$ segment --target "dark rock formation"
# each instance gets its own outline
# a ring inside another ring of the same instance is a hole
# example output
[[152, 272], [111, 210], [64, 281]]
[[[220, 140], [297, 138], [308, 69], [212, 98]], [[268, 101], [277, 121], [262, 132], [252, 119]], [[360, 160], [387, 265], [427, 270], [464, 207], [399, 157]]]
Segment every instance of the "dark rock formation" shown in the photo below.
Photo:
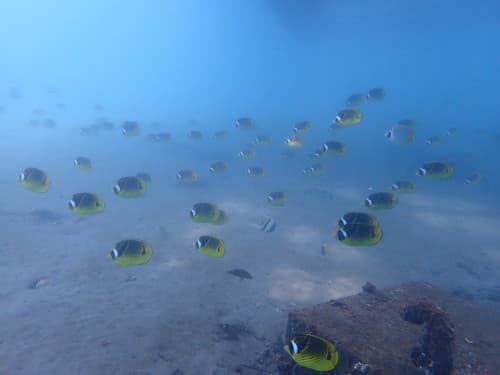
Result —
[[[289, 313], [286, 336], [265, 351], [257, 363], [245, 364], [248, 368], [255, 367], [266, 370], [262, 373], [303, 375], [316, 373], [296, 365], [282, 347], [294, 334], [313, 333], [330, 340], [339, 352], [340, 360], [336, 368], [323, 374], [413, 375], [422, 374], [424, 366], [433, 374], [448, 374], [452, 366], [454, 375], [491, 375], [500, 374], [500, 339], [500, 317], [497, 312], [485, 309], [469, 300], [458, 298], [443, 290], [424, 283], [407, 283], [392, 289], [378, 290], [374, 293], [362, 293]], [[431, 367], [426, 356], [431, 357], [434, 363]]]
[[363, 285], [362, 289], [364, 292], [369, 293], [375, 293], [376, 291], [376, 286], [373, 284], [369, 282], [367, 282]]
[[426, 300], [423, 300], [405, 307], [402, 314], [403, 319], [407, 321], [418, 325], [425, 324], [422, 335], [419, 340], [419, 345], [413, 348], [411, 354], [412, 361], [417, 367], [425, 369], [435, 375], [450, 375], [453, 369], [453, 342], [455, 339], [454, 329], [446, 314], [431, 302]]

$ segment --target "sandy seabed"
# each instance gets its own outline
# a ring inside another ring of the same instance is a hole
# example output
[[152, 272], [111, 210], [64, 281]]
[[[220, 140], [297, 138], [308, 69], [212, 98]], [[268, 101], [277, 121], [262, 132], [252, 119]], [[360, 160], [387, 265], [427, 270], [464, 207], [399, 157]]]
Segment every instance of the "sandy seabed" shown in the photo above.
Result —
[[[153, 182], [144, 198], [124, 200], [105, 192], [106, 210], [100, 214], [84, 217], [71, 214], [64, 206], [64, 196], [57, 192], [33, 200], [33, 193], [23, 192], [20, 202], [8, 202], [0, 213], [2, 263], [0, 267], [2, 278], [0, 328], [0, 374], [231, 374], [236, 366], [253, 361], [270, 345], [283, 338], [287, 320], [287, 312], [307, 305], [357, 293], [367, 280], [381, 287], [409, 280], [425, 280], [450, 289], [475, 289], [499, 284], [492, 269], [500, 264], [499, 235], [500, 220], [483, 207], [476, 205], [418, 195], [405, 196], [393, 211], [376, 213], [386, 235], [378, 246], [363, 248], [344, 247], [332, 237], [335, 221], [342, 213], [361, 208], [359, 197], [367, 193], [345, 187], [334, 190], [292, 188], [285, 207], [271, 207], [261, 198], [268, 191], [257, 185], [244, 196], [203, 189]], [[116, 242], [126, 238], [142, 238], [155, 249], [149, 264], [121, 268], [106, 256]], [[194, 202], [212, 200], [229, 215], [229, 222], [222, 226], [192, 223], [187, 214]], [[212, 234], [225, 240], [226, 254], [221, 260], [207, 257], [195, 251], [194, 242], [202, 234]], [[274, 233], [260, 232], [259, 222], [266, 215], [272, 216], [279, 225]], [[253, 280], [240, 280], [226, 271], [242, 267], [253, 275]], [[35, 289], [29, 287], [36, 279], [48, 279], [48, 284]], [[5, 188], [19, 195], [20, 186], [9, 186]], [[233, 336], [228, 327], [240, 328]]]

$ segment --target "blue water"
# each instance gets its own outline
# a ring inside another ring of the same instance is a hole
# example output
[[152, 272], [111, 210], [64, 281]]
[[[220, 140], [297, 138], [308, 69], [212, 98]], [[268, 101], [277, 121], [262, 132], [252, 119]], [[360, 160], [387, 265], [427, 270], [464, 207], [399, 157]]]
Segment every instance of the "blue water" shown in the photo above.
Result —
[[[0, 5], [0, 175], [2, 239], [4, 291], [0, 293], [0, 309], [7, 312], [0, 319], [0, 374], [62, 373], [170, 373], [178, 369], [187, 374], [229, 374], [249, 348], [262, 343], [242, 340], [237, 349], [213, 336], [215, 322], [248, 321], [257, 335], [273, 343], [284, 331], [287, 310], [355, 293], [367, 279], [382, 287], [410, 280], [428, 281], [455, 292], [474, 296], [479, 303], [498, 309], [500, 252], [499, 238], [500, 86], [500, 3], [496, 1], [334, 1], [223, 0], [70, 2], [21, 0]], [[402, 196], [396, 209], [377, 212], [385, 238], [374, 248], [353, 248], [340, 244], [334, 236], [336, 220], [347, 211], [364, 210], [363, 201], [370, 192], [387, 190], [399, 178], [416, 182], [417, 194]], [[155, 251], [149, 264], [124, 270], [105, 256], [117, 241], [132, 236], [149, 241]], [[349, 96], [383, 86], [385, 100], [361, 104], [362, 123], [332, 133], [328, 127]], [[144, 171], [154, 178], [144, 198], [124, 202], [111, 191], [118, 178]], [[348, 144], [345, 157], [320, 160], [327, 167], [324, 175], [308, 178], [300, 172], [314, 162], [307, 156], [331, 138]], [[215, 228], [191, 223], [187, 215], [194, 202], [213, 201], [229, 214], [229, 224]], [[107, 206], [102, 214], [81, 218], [71, 214], [66, 206], [73, 193], [89, 190], [100, 195]], [[24, 168], [37, 166], [48, 173], [52, 185], [45, 195], [25, 191], [15, 179]], [[209, 232], [226, 240], [226, 257], [219, 261], [202, 257], [192, 247], [198, 236]], [[383, 134], [404, 117], [416, 120], [414, 143], [404, 147], [389, 143]], [[415, 176], [416, 169], [429, 160], [453, 164], [456, 173], [449, 179], [429, 182]], [[282, 155], [291, 150], [283, 142], [297, 122], [306, 119], [314, 124], [291, 160]], [[245, 160], [235, 156], [260, 133], [272, 137], [272, 145], [258, 145], [255, 159]], [[225, 271], [236, 267], [248, 269], [255, 278], [246, 284], [235, 283]], [[270, 192], [283, 190], [289, 195], [285, 207], [271, 208], [264, 199]], [[201, 180], [183, 186], [174, 179], [179, 169], [195, 169]], [[90, 174], [75, 170], [71, 161], [78, 155], [90, 157], [96, 166]], [[115, 128], [84, 137], [80, 130], [106, 118]], [[124, 137], [119, 130], [124, 121], [138, 121], [142, 130], [139, 137]], [[271, 215], [278, 223], [277, 232], [266, 236], [258, 230], [261, 218]], [[459, 131], [436, 146], [425, 145], [426, 138], [443, 134], [453, 126]], [[169, 145], [147, 142], [147, 135], [162, 131], [172, 133]], [[228, 173], [212, 177], [207, 168], [218, 159], [228, 162]], [[234, 120], [244, 116], [254, 118], [256, 130], [236, 130]], [[59, 223], [34, 217], [36, 209], [47, 209], [61, 216]], [[267, 171], [262, 180], [247, 177], [246, 168], [259, 165]], [[26, 287], [37, 278], [48, 278], [49, 284], [35, 291]], [[477, 185], [464, 185], [464, 179], [477, 171], [483, 177]], [[193, 141], [186, 136], [189, 130], [201, 130], [203, 140]], [[164, 335], [183, 336], [167, 350]], [[227, 130], [227, 140], [213, 140], [214, 132]], [[198, 360], [186, 359], [194, 346], [200, 353]], [[169, 361], [158, 360], [156, 352], [168, 352]], [[56, 123], [51, 129], [40, 124], [48, 118]], [[319, 252], [323, 243], [330, 250], [324, 259]], [[127, 342], [123, 351], [117, 350], [119, 342]], [[119, 316], [131, 327], [120, 325]], [[124, 283], [131, 273], [135, 280]]]

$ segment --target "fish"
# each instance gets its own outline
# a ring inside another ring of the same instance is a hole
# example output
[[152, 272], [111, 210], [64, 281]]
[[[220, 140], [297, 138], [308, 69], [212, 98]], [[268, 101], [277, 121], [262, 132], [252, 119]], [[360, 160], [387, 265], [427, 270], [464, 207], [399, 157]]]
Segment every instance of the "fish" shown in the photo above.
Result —
[[444, 179], [448, 178], [452, 176], [454, 172], [454, 167], [451, 165], [443, 162], [435, 161], [431, 162], [425, 163], [417, 170], [416, 175], [422, 177], [426, 179]]
[[227, 138], [227, 131], [222, 130], [220, 131], [216, 131], [213, 136], [213, 139], [217, 140], [221, 140]]
[[275, 231], [277, 226], [276, 222], [270, 217], [266, 217], [261, 221], [260, 226], [261, 231], [270, 233]]
[[193, 140], [195, 140], [197, 141], [202, 139], [202, 133], [200, 131], [192, 130], [188, 132], [188, 137]]
[[84, 192], [82, 193], [77, 193], [73, 194], [71, 199], [68, 203], [68, 208], [74, 213], [83, 215], [90, 214], [94, 214], [99, 213], [103, 211], [105, 206], [103, 201], [98, 195], [93, 193]]
[[91, 170], [93, 169], [93, 165], [92, 162], [89, 158], [81, 156], [77, 156], [73, 161], [74, 166], [81, 170]]
[[249, 117], [239, 117], [235, 122], [235, 127], [239, 129], [253, 129], [255, 126], [253, 119]]
[[125, 198], [131, 198], [140, 197], [144, 195], [146, 191], [146, 183], [138, 177], [132, 176], [123, 177], [118, 180], [113, 189], [114, 194], [120, 197]]
[[94, 127], [90, 126], [88, 127], [83, 127], [79, 129], [79, 131], [80, 135], [85, 136], [93, 136], [98, 134], [98, 129]]
[[42, 120], [42, 125], [43, 127], [51, 129], [56, 127], [57, 125], [56, 121], [52, 119], [47, 119], [49, 118]]
[[319, 149], [319, 155], [324, 156], [322, 155], [333, 156], [342, 156], [346, 154], [347, 148], [346, 144], [345, 144], [341, 142], [330, 140], [332, 141], [328, 141], [321, 145]]
[[244, 269], [233, 269], [226, 272], [237, 277], [241, 280], [248, 279], [250, 280], [253, 279], [252, 275], [247, 271]]
[[348, 107], [355, 107], [360, 105], [364, 103], [366, 95], [362, 94], [357, 93], [359, 94], [354, 94], [349, 96], [346, 100], [345, 105]]
[[443, 140], [442, 136], [431, 136], [424, 142], [428, 145], [435, 145], [440, 144], [444, 141]]
[[192, 170], [188, 169], [182, 169], [177, 173], [176, 178], [178, 181], [183, 182], [195, 182], [198, 180], [198, 176], [196, 172]]
[[153, 139], [152, 140], [157, 143], [167, 143], [171, 142], [172, 138], [172, 136], [170, 133], [166, 132], [160, 132], [153, 135]]
[[120, 265], [126, 266], [129, 265], [139, 265], [147, 263], [150, 259], [152, 255], [153, 250], [149, 244], [142, 240], [132, 239], [128, 239], [126, 240], [122, 240], [115, 244], [114, 248], [110, 251], [109, 255], [114, 262]]
[[285, 204], [287, 197], [286, 198], [286, 194], [287, 193], [279, 191], [281, 192], [274, 192], [270, 193], [267, 197], [267, 200], [271, 205], [276, 206], [282, 206]]
[[342, 243], [351, 246], [371, 246], [375, 245], [380, 242], [383, 236], [383, 232], [378, 224], [377, 225], [371, 224], [362, 223], [356, 224], [350, 224], [348, 223], [338, 230], [336, 234], [337, 239]]
[[312, 128], [313, 126], [312, 122], [307, 120], [302, 120], [304, 121], [297, 122], [294, 127], [293, 130], [296, 134], [301, 134], [309, 132]]
[[46, 278], [39, 278], [41, 279], [37, 279], [31, 282], [29, 286], [29, 289], [38, 289], [49, 284], [49, 280]]
[[238, 156], [242, 158], [248, 158], [246, 159], [254, 158], [256, 155], [256, 150], [253, 148], [249, 148], [249, 147], [244, 149], [238, 153]]
[[349, 212], [345, 214], [338, 220], [337, 225], [341, 228], [349, 224], [366, 224], [378, 226], [379, 224], [377, 218], [373, 215], [368, 213], [360, 212]]
[[377, 192], [369, 195], [365, 200], [365, 206], [375, 209], [391, 209], [395, 207], [398, 203], [398, 197], [394, 194], [390, 192]]
[[316, 163], [308, 167], [303, 169], [302, 172], [304, 175], [309, 176], [313, 176], [320, 175], [324, 173], [324, 166], [320, 163]]
[[376, 87], [369, 90], [366, 96], [366, 98], [370, 101], [381, 101], [384, 99], [386, 94], [384, 89], [380, 87]]
[[220, 258], [224, 256], [225, 252], [224, 242], [221, 240], [215, 237], [207, 235], [204, 235], [199, 237], [195, 244], [195, 248], [201, 253], [208, 256], [215, 258]]
[[338, 112], [336, 116], [335, 115], [334, 123], [340, 126], [345, 126], [356, 125], [360, 123], [363, 118], [363, 116], [362, 112], [356, 109], [348, 108], [349, 109], [344, 109]]
[[286, 138], [284, 142], [287, 146], [295, 148], [303, 147], [304, 146], [304, 142], [300, 137], [296, 136], [291, 136], [287, 138]]
[[445, 133], [446, 136], [452, 136], [457, 134], [458, 132], [458, 128], [454, 127], [450, 127]]
[[226, 163], [223, 161], [217, 161], [211, 164], [209, 169], [210, 173], [215, 174], [226, 172], [228, 168], [227, 163]]
[[263, 168], [262, 167], [254, 166], [253, 167], [249, 167], [247, 170], [247, 174], [250, 176], [255, 177], [261, 177], [265, 175], [265, 172]]
[[308, 158], [311, 159], [315, 159], [319, 158], [323, 155], [320, 149], [317, 150], [312, 153], [308, 154]]
[[254, 143], [260, 145], [268, 145], [272, 143], [271, 138], [270, 136], [264, 135], [259, 135], [254, 139]]
[[131, 137], [140, 135], [141, 131], [141, 127], [140, 126], [137, 122], [133, 121], [126, 121], [122, 124], [121, 129], [121, 131], [124, 136], [128, 136]]
[[392, 191], [395, 191], [401, 193], [412, 193], [416, 191], [416, 186], [413, 182], [404, 180], [399, 180], [392, 184]]
[[50, 181], [47, 175], [43, 170], [34, 167], [30, 167], [23, 170], [18, 176], [18, 180], [23, 187], [29, 191], [34, 192], [39, 192], [44, 193], [48, 191], [50, 185]]
[[302, 335], [297, 335], [293, 336], [290, 342], [284, 346], [284, 350], [288, 353], [297, 364], [306, 368], [317, 371], [324, 372], [333, 370], [336, 366], [339, 360], [339, 355], [334, 346], [334, 345], [327, 340], [318, 336], [310, 334], [306, 334]]
[[385, 133], [385, 137], [390, 141], [395, 144], [402, 146], [408, 145], [414, 142], [415, 136], [415, 132], [413, 127], [406, 125], [397, 124], [392, 126], [390, 130]]
[[205, 202], [201, 202], [193, 205], [193, 207], [189, 213], [190, 218], [195, 222], [200, 223], [214, 223], [218, 220], [220, 215], [220, 211], [215, 204]]
[[476, 184], [481, 180], [481, 176], [479, 173], [475, 173], [469, 176], [464, 179], [464, 183], [468, 185], [472, 184]]

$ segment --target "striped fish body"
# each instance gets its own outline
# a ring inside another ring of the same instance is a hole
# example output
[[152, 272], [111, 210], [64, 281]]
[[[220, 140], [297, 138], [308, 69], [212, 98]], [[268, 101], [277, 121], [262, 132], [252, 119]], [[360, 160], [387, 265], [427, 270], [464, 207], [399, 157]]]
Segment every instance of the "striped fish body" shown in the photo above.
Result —
[[264, 219], [261, 224], [261, 231], [268, 232], [274, 232], [276, 228], [276, 223], [272, 218], [268, 217]]
[[284, 348], [296, 363], [304, 367], [317, 371], [330, 371], [337, 365], [339, 358], [338, 354], [334, 346], [328, 341], [320, 337], [310, 334], [293, 336], [289, 344], [285, 345]]

